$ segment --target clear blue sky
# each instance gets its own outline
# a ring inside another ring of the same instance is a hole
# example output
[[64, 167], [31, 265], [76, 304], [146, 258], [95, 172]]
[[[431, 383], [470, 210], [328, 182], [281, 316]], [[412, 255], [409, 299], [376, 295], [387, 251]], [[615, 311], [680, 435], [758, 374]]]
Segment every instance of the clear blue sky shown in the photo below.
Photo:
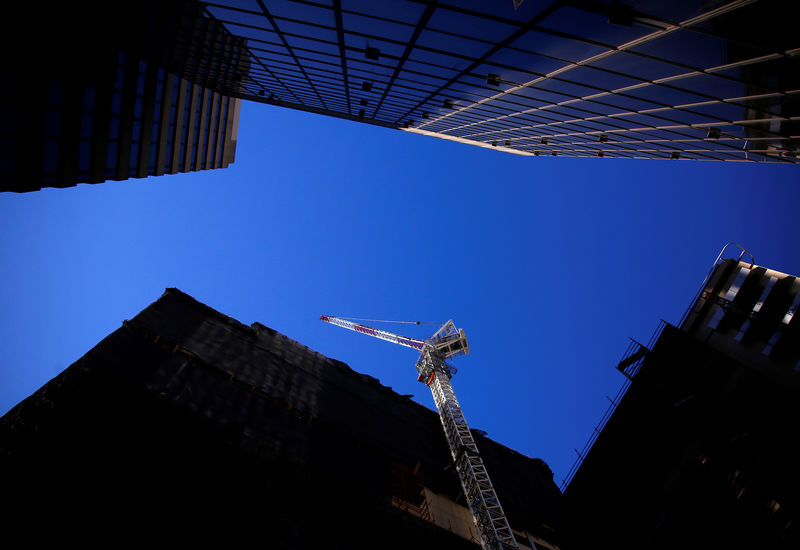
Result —
[[[800, 256], [796, 239], [800, 184], [800, 167], [711, 162], [523, 157], [317, 115], [246, 102], [242, 110], [237, 159], [229, 169], [0, 196], [0, 414], [4, 414], [172, 286], [247, 324], [257, 320], [396, 389], [433, 409], [430, 391], [415, 379], [413, 351], [322, 323], [319, 314], [406, 320], [453, 321], [468, 334], [472, 354], [453, 361], [460, 371], [452, 381], [470, 425], [511, 448], [549, 462], [559, 484], [580, 449], [624, 380], [614, 368], [631, 337], [645, 343], [661, 318], [677, 323], [724, 243], [735, 240], [753, 251], [758, 264], [800, 275]], [[389, 326], [411, 336], [426, 337], [432, 327]]]

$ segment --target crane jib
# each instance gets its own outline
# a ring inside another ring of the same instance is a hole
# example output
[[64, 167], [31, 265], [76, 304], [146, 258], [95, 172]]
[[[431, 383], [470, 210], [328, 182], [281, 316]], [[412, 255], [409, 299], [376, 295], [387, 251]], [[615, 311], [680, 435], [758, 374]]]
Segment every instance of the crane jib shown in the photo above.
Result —
[[398, 337], [398, 343], [404, 344], [421, 350], [424, 346], [424, 343], [418, 341], [407, 339], [402, 337]]
[[[364, 325], [357, 324], [353, 324], [351, 328], [355, 331], [372, 336], [385, 339], [389, 334]], [[391, 338], [400, 344], [415, 348], [420, 350], [424, 347], [424, 343], [411, 339], [392, 334], [391, 333]]]
[[353, 330], [369, 335], [376, 337], [378, 337], [375, 330], [369, 327], [367, 327], [363, 325], [358, 324], [354, 324], [353, 326]]

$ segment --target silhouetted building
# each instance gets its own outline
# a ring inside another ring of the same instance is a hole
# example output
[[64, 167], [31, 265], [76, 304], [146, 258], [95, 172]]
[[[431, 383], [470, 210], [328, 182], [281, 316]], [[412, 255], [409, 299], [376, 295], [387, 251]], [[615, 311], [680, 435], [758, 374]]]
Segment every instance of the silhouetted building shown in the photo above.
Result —
[[205, 16], [200, 5], [190, 0], [123, 2], [103, 10], [62, 3], [48, 4], [45, 10], [36, 3], [9, 5], [4, 16], [25, 26], [24, 43], [12, 33], [4, 35], [3, 44], [7, 57], [0, 102], [0, 191], [29, 191], [47, 187], [65, 187], [73, 185], [226, 167], [235, 157], [240, 99], [231, 97], [249, 68], [244, 41], [229, 34], [222, 26]]
[[247, 39], [252, 68], [239, 97], [320, 113], [526, 155], [797, 162], [800, 73], [796, 51], [800, 43], [795, 27], [800, 4], [776, 0], [679, 2], [665, 0], [646, 2], [597, 0], [397, 1], [229, 0], [208, 4], [207, 12], [233, 34]]
[[[363, 375], [260, 324], [249, 327], [219, 313], [173, 288], [0, 419], [0, 474], [7, 536], [36, 524], [69, 538], [75, 526], [88, 525], [80, 540], [92, 539], [108, 529], [117, 534], [170, 536], [224, 535], [229, 542], [243, 537], [276, 548], [479, 548], [472, 517], [465, 503], [437, 413]], [[560, 494], [544, 461], [528, 458], [475, 432], [476, 440], [521, 548], [555, 548], [553, 531]]]
[[651, 348], [633, 342], [618, 367], [632, 382], [565, 490], [561, 532], [564, 548], [586, 548], [598, 545], [629, 549], [704, 548], [751, 549], [755, 548], [788, 549], [800, 546], [800, 475], [797, 468], [800, 445], [797, 424], [800, 419], [800, 323], [797, 312], [800, 301], [800, 282], [793, 276], [736, 260], [719, 262], [679, 327], [666, 324]]

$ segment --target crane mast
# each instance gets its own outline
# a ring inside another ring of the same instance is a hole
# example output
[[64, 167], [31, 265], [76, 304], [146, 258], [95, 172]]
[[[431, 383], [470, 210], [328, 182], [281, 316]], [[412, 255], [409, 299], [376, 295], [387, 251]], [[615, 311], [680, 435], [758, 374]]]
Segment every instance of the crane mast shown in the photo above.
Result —
[[468, 505], [481, 538], [483, 550], [509, 550], [518, 548], [512, 532], [454, 392], [450, 380], [456, 369], [444, 361], [455, 356], [469, 354], [469, 348], [463, 330], [456, 329], [452, 321], [448, 321], [431, 337], [423, 341], [401, 336], [336, 317], [323, 315], [319, 318], [326, 322], [364, 334], [419, 350], [420, 355], [415, 366], [418, 374], [418, 379], [430, 388]]

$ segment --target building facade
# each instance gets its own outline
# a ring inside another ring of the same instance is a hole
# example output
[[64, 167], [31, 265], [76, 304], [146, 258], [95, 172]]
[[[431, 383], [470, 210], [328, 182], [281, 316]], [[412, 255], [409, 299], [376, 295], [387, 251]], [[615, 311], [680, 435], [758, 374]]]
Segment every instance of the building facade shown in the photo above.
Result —
[[[2, 38], [8, 55], [0, 109], [0, 190], [18, 191], [228, 166], [235, 150], [239, 100], [244, 99], [329, 115], [522, 155], [747, 161], [797, 163], [800, 108], [797, 33], [793, 32], [800, 5], [779, 0], [637, 1], [599, 0], [497, 1], [369, 0], [145, 0], [98, 11], [59, 3], [40, 11], [36, 4], [17, 4], [7, 10], [7, 21], [38, 22], [28, 41], [10, 32]], [[174, 115], [182, 106], [194, 109], [187, 118]], [[167, 90], [181, 87], [193, 88], [174, 97]]]
[[[39, 50], [22, 50], [21, 55], [8, 59], [0, 104], [0, 135], [2, 154], [0, 165], [0, 190], [23, 192], [48, 187], [61, 187], [225, 167], [234, 161], [241, 99], [230, 96], [249, 67], [243, 43], [204, 15], [200, 4], [185, 0], [122, 3], [111, 11], [91, 10], [58, 3], [42, 13], [32, 13], [38, 6], [21, 4], [10, 8], [8, 20], [38, 21], [33, 34], [47, 55], [41, 56]], [[4, 51], [18, 51], [21, 45], [5, 35]]]
[[[107, 531], [157, 537], [221, 535], [229, 542], [261, 541], [274, 548], [479, 548], [478, 536], [459, 483], [437, 413], [393, 392], [374, 378], [356, 372], [260, 324], [244, 325], [215, 311], [174, 288], [98, 344], [95, 348], [0, 419], [0, 481], [4, 493], [2, 519], [5, 533], [29, 531], [32, 522], [72, 539], [74, 529], [90, 521], [92, 530], [80, 534], [80, 540], [92, 539]], [[555, 530], [560, 493], [545, 462], [527, 457], [473, 432], [521, 549], [557, 549]]]
[[798, 38], [792, 24], [800, 13], [797, 3], [774, 0], [648, 1], [574, 0], [520, 1], [335, 0], [220, 0], [206, 4], [207, 13], [233, 34], [247, 40], [252, 66], [239, 97], [340, 117], [524, 155], [787, 162], [797, 163], [798, 94]]
[[796, 548], [800, 540], [800, 477], [795, 466], [800, 458], [797, 424], [800, 417], [800, 325], [796, 315], [800, 300], [800, 282], [796, 277], [732, 258], [718, 263], [679, 326], [666, 324], [649, 347], [633, 343], [618, 366], [631, 383], [586, 455], [564, 493], [561, 531], [565, 548], [585, 548], [591, 543], [631, 549], [692, 548], [773, 549]]

